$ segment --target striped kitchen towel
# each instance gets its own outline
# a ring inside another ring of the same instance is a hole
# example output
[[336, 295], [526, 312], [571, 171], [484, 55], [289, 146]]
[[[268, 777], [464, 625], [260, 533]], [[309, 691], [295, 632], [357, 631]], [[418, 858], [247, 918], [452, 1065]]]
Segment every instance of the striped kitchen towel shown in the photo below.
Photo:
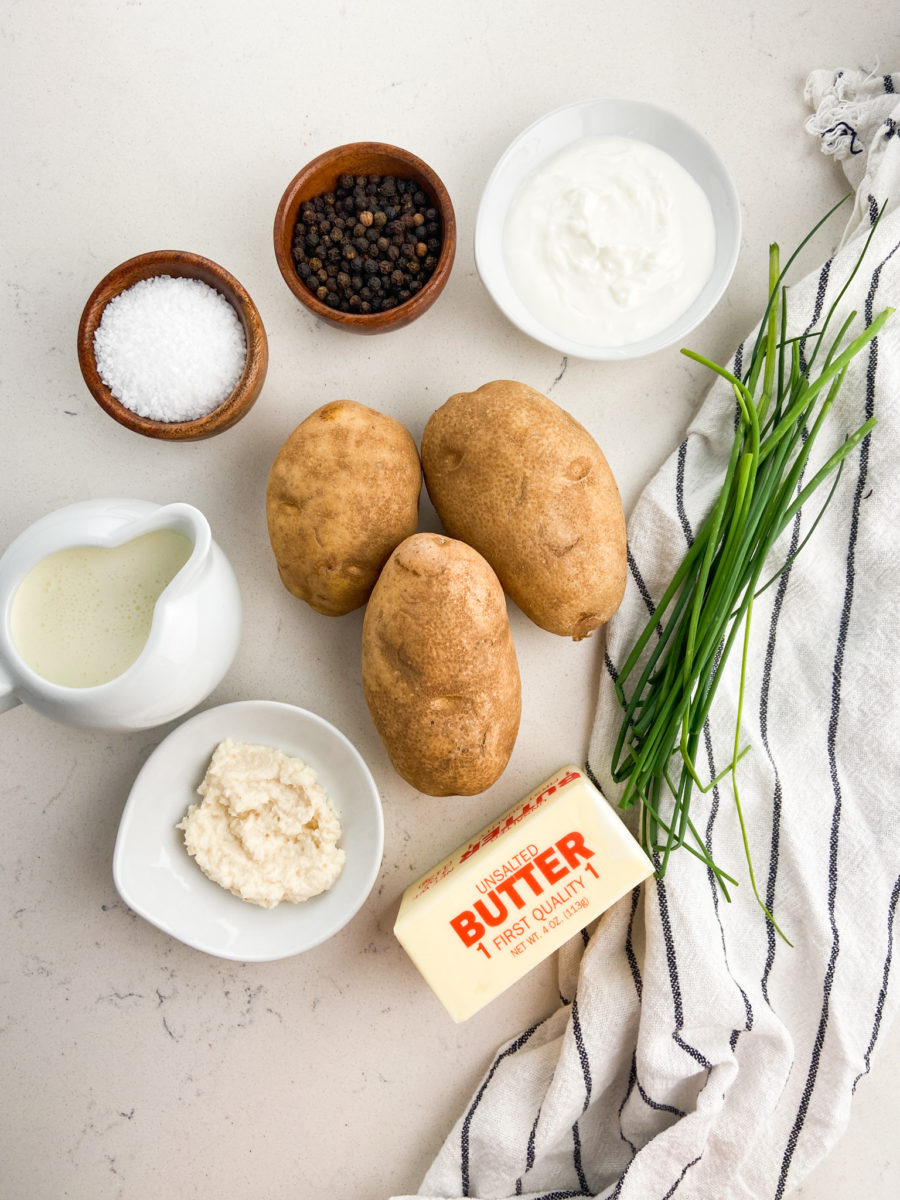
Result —
[[[615, 1200], [759, 1200], [787, 1196], [836, 1142], [900, 994], [892, 963], [900, 874], [900, 643], [896, 619], [900, 573], [900, 312], [852, 364], [829, 420], [830, 450], [872, 414], [879, 425], [846, 462], [835, 494], [810, 543], [755, 604], [740, 742], [752, 748], [738, 768], [750, 846], [760, 890], [793, 945], [778, 938], [751, 895], [729, 781], [693, 798], [692, 813], [715, 859], [743, 882], [727, 904], [701, 862], [676, 851], [663, 881], [651, 880], [603, 916], [590, 938], [575, 938], [560, 955], [561, 1007], [500, 1050], [422, 1184], [419, 1196], [554, 1199], [591, 1196]], [[886, 306], [900, 304], [900, 75], [815, 72], [808, 81], [812, 131], [842, 163], [856, 194], [854, 212], [839, 252], [789, 292], [790, 333], [803, 337], [844, 287], [875, 216], [891, 200], [840, 307], [858, 310], [858, 328]], [[629, 523], [629, 585], [623, 606], [610, 624], [589, 768], [613, 802], [621, 790], [610, 778], [611, 751], [621, 717], [612, 681], [720, 487], [733, 436], [734, 397], [727, 383], [714, 384], [684, 441], [645, 491]], [[741, 653], [731, 655], [705, 734], [702, 765], [712, 779], [731, 756]], [[782, 558], [801, 542], [825, 495], [784, 532]]]

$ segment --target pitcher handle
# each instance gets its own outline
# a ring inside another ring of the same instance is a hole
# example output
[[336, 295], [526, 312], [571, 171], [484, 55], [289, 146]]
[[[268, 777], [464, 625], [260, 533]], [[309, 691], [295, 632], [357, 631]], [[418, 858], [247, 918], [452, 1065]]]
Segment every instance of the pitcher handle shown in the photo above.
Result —
[[12, 708], [20, 704], [21, 700], [13, 691], [14, 685], [14, 681], [5, 669], [2, 663], [0, 663], [0, 713]]

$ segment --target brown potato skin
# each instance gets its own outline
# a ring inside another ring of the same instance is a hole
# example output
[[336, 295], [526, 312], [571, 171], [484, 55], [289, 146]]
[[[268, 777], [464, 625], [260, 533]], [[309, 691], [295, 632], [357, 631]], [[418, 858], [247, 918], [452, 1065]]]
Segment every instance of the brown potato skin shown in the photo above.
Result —
[[505, 769], [517, 736], [521, 712], [520, 676], [503, 591], [490, 565], [471, 547], [441, 535], [423, 532], [406, 539], [391, 555], [372, 593], [363, 621], [362, 670], [364, 693], [372, 717], [396, 771], [418, 791], [434, 796], [479, 794], [494, 783]]
[[266, 505], [269, 536], [282, 582], [290, 592], [324, 615], [341, 616], [365, 604], [382, 568], [395, 547], [416, 530], [422, 473], [415, 441], [402, 424], [387, 415], [350, 400], [339, 400], [320, 407], [302, 422], [285, 441], [274, 460], [268, 479]]
[[551, 400], [523, 383], [505, 380], [489, 382], [473, 392], [453, 395], [427, 422], [420, 448], [427, 490], [446, 532], [476, 548], [492, 565], [508, 595], [532, 621], [550, 632], [580, 640], [607, 621], [622, 601], [626, 579], [626, 538], [624, 514], [618, 489], [602, 451], [587, 430]]

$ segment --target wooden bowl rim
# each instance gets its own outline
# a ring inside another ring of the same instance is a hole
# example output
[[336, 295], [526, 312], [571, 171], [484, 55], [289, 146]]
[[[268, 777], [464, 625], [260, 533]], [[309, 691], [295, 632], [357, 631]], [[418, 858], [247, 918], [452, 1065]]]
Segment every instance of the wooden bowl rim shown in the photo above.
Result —
[[[388, 143], [363, 141], [344, 144], [321, 153], [305, 165], [287, 185], [277, 208], [273, 229], [275, 254], [281, 274], [290, 290], [315, 315], [338, 326], [364, 332], [379, 332], [406, 325], [430, 308], [446, 284], [454, 262], [457, 240], [456, 218], [450, 195], [441, 179], [430, 165], [411, 152]], [[302, 195], [304, 183], [323, 167], [332, 166], [336, 176], [344, 173], [338, 165], [348, 157], [368, 154], [392, 158], [427, 188], [440, 212], [442, 225], [442, 245], [435, 270], [427, 282], [416, 295], [386, 312], [367, 314], [344, 313], [322, 303], [306, 286], [296, 272], [289, 244], [301, 202], [309, 197]]]
[[[257, 307], [240, 281], [218, 263], [192, 251], [158, 250], [146, 252], [123, 261], [107, 273], [94, 288], [83, 309], [77, 335], [78, 360], [85, 383], [97, 403], [120, 424], [143, 435], [168, 440], [199, 440], [229, 428], [250, 410], [261, 392], [268, 366], [268, 346], [266, 333]], [[240, 319], [246, 338], [246, 359], [242, 373], [233, 391], [220, 405], [203, 416], [192, 420], [167, 422], [144, 417], [128, 408], [113, 395], [98, 374], [92, 341], [106, 305], [114, 298], [141, 280], [163, 275], [200, 279], [216, 289], [232, 306]]]

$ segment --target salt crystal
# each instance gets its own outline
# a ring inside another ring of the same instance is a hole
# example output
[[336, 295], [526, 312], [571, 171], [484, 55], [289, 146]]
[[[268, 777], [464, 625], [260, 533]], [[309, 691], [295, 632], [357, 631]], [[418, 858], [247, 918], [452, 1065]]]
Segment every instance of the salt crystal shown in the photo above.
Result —
[[142, 417], [165, 422], [188, 421], [204, 416], [220, 405], [233, 391], [243, 371], [246, 358], [246, 341], [240, 320], [231, 304], [216, 290], [198, 279], [160, 275], [138, 282], [115, 297], [106, 306], [93, 339], [97, 369], [105, 385], [122, 404]]

